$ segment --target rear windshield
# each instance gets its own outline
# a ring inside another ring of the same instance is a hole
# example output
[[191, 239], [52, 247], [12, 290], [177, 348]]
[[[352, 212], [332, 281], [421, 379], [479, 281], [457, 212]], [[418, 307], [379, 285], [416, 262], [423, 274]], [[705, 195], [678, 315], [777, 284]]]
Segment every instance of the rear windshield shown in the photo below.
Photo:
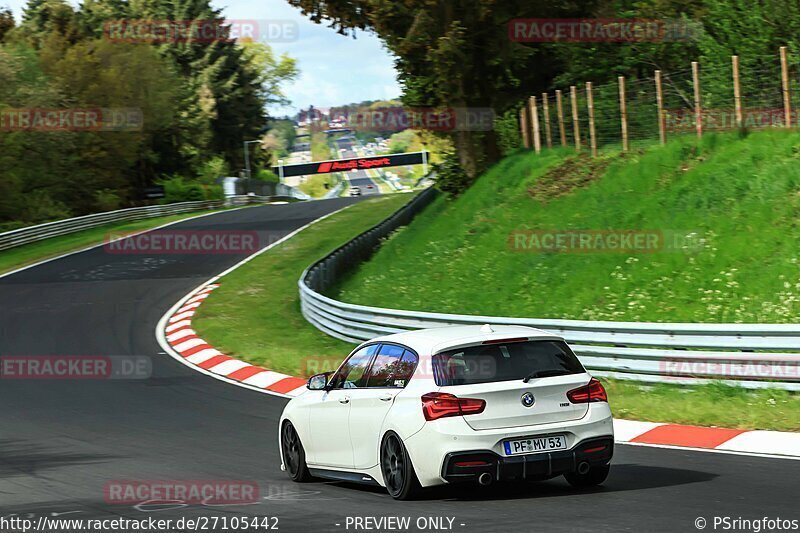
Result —
[[580, 362], [564, 341], [525, 341], [473, 346], [444, 352], [433, 355], [433, 374], [438, 386], [451, 386], [538, 378], [581, 373], [585, 372]]

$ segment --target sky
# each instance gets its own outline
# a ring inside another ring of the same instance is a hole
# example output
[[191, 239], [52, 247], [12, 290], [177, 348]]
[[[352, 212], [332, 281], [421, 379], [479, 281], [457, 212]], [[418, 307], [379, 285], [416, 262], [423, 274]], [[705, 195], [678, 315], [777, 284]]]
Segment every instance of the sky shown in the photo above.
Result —
[[[367, 100], [378, 100], [397, 98], [400, 94], [392, 57], [377, 38], [367, 33], [359, 33], [356, 39], [339, 35], [333, 30], [323, 25], [314, 24], [284, 0], [211, 0], [214, 6], [222, 9], [228, 20], [291, 21], [296, 23], [297, 35], [291, 42], [279, 42], [285, 39], [268, 41], [276, 53], [287, 53], [297, 60], [300, 73], [297, 81], [287, 86], [285, 92], [292, 102], [289, 107], [269, 110], [274, 115], [291, 114], [299, 108], [306, 108], [310, 105], [322, 108]], [[26, 0], [0, 0], [0, 6], [9, 5], [19, 19]]]

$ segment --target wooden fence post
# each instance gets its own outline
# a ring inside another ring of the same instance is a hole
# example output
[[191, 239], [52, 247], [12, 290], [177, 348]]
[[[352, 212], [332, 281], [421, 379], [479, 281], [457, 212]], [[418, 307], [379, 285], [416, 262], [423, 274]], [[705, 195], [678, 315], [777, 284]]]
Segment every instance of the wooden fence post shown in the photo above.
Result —
[[575, 85], [570, 87], [571, 104], [573, 123], [573, 128], [575, 148], [576, 152], [581, 152], [581, 144], [579, 120], [579, 114], [577, 102], [577, 90]]
[[591, 81], [586, 83], [587, 99], [587, 104], [589, 120], [590, 140], [591, 152], [593, 157], [597, 157], [597, 144], [595, 126], [594, 104], [593, 99], [592, 85]]
[[548, 97], [547, 93], [542, 93], [543, 115], [544, 117], [547, 148], [552, 148], [552, 136], [550, 118], [549, 108]]
[[698, 138], [701, 138], [703, 133], [703, 122], [702, 115], [701, 98], [698, 62], [692, 62], [692, 71], [694, 91], [694, 99], [695, 113], [696, 129]]
[[621, 125], [622, 143], [623, 151], [627, 152], [629, 149], [627, 113], [625, 87], [625, 76], [619, 76], [618, 78]]
[[784, 46], [780, 48], [780, 55], [782, 75], [783, 98], [784, 102], [785, 122], [787, 128], [792, 128], [792, 119], [791, 115], [792, 111], [789, 78], [787, 56], [787, 48]]
[[560, 140], [562, 146], [565, 147], [567, 146], [563, 109], [562, 92], [561, 90], [556, 90], [557, 117], [559, 130]]
[[663, 145], [666, 143], [666, 135], [664, 119], [663, 94], [661, 79], [661, 71], [656, 69], [655, 74], [656, 95], [658, 114], [658, 124], [659, 128], [660, 144]]
[[527, 115], [526, 106], [520, 109], [520, 123], [521, 131], [522, 135], [523, 145], [526, 149], [530, 148], [529, 135], [529, 131], [527, 121]]
[[741, 101], [740, 79], [739, 74], [739, 57], [736, 55], [732, 55], [732, 67], [734, 90], [735, 116], [737, 128], [741, 128], [743, 124], [743, 119]]
[[541, 152], [541, 141], [539, 121], [538, 112], [537, 102], [535, 96], [531, 96], [529, 99], [530, 109], [530, 114], [532, 119], [533, 135], [533, 144], [535, 151], [537, 154]]

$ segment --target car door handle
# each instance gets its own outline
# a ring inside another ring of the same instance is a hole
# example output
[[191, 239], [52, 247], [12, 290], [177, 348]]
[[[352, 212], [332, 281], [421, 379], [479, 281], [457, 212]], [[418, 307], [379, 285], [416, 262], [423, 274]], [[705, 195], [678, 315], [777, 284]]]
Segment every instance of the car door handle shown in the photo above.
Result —
[[350, 401], [350, 397], [343, 397], [339, 399], [339, 403], [344, 404], [348, 404]]
[[382, 401], [391, 401], [394, 397], [394, 395], [392, 394], [386, 394], [378, 398]]

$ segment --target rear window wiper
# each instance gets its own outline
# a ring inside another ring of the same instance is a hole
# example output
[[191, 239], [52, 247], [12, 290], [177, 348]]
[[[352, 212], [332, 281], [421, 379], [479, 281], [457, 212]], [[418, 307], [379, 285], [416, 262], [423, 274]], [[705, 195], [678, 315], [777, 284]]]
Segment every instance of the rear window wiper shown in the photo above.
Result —
[[567, 375], [572, 374], [572, 372], [560, 369], [554, 369], [550, 370], [535, 371], [526, 376], [523, 380], [524, 383], [528, 383], [530, 379], [545, 377], [550, 377], [562, 375]]

